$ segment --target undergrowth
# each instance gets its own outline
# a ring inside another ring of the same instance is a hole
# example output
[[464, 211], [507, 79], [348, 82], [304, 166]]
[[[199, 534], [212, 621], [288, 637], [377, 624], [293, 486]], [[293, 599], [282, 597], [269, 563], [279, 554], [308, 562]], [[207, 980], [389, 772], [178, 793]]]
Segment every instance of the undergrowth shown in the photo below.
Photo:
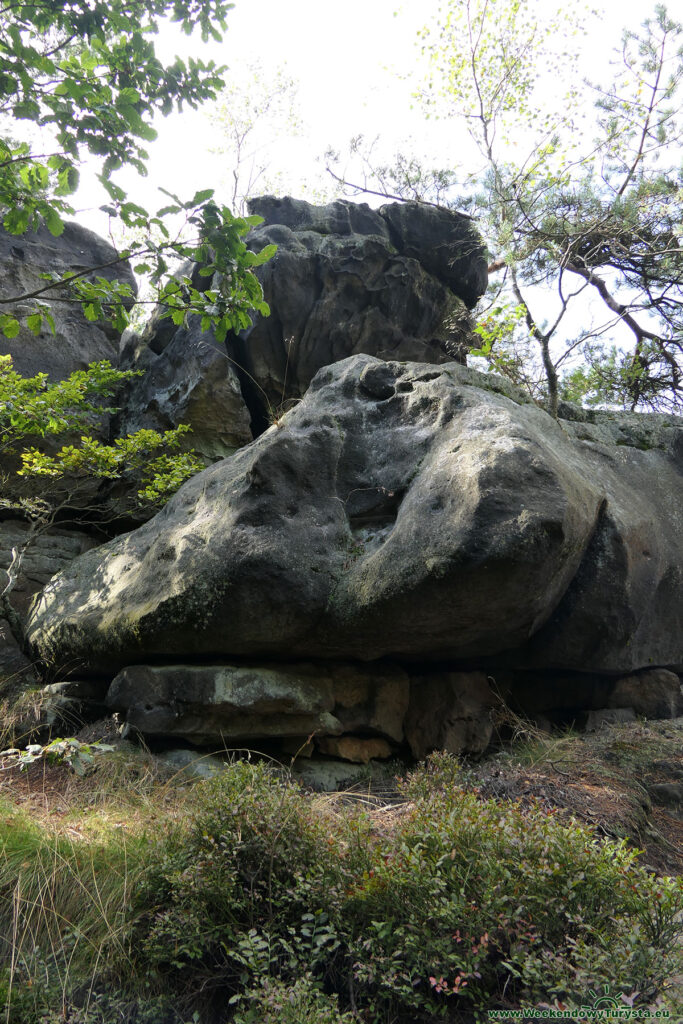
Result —
[[0, 998], [5, 1024], [111, 1024], [257, 1024], [390, 1024], [486, 1019], [487, 1009], [583, 1004], [587, 992], [608, 989], [637, 1006], [662, 1005], [667, 979], [676, 973], [683, 904], [682, 883], [648, 874], [625, 844], [601, 841], [576, 824], [562, 823], [544, 809], [482, 799], [462, 786], [457, 760], [440, 754], [403, 781], [404, 804], [376, 813], [367, 807], [309, 797], [280, 772], [262, 763], [235, 762], [217, 777], [175, 794], [165, 782], [137, 815], [134, 829], [113, 828], [102, 817], [96, 834], [83, 829], [78, 838], [5, 808], [0, 813]]

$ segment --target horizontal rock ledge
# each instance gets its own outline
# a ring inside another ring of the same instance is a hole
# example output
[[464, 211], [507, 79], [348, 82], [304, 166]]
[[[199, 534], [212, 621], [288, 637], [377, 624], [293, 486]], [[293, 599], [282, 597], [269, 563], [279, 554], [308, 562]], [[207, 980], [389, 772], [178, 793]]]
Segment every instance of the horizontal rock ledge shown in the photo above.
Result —
[[537, 722], [596, 727], [610, 719], [673, 718], [683, 715], [683, 698], [680, 676], [662, 667], [619, 678], [561, 675], [555, 677], [518, 674], [493, 676], [483, 671], [428, 670], [385, 662], [368, 665], [349, 662], [305, 662], [289, 664], [267, 663], [199, 665], [129, 665], [108, 684], [95, 680], [66, 681], [45, 688], [60, 699], [100, 708], [104, 704], [121, 715], [126, 724], [149, 739], [182, 739], [196, 746], [231, 747], [247, 742], [251, 746], [273, 743], [283, 752], [309, 754], [314, 750], [327, 755], [362, 762], [408, 749], [419, 760], [437, 748], [456, 754], [480, 755], [490, 746], [498, 727], [505, 729], [519, 715]]

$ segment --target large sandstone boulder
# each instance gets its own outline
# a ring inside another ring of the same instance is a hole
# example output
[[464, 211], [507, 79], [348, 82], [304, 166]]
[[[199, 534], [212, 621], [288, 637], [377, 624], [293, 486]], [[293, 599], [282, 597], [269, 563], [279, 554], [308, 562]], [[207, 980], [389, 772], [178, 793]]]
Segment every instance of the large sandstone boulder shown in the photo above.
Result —
[[604, 440], [581, 440], [510, 387], [454, 364], [435, 366], [381, 361], [363, 354], [320, 371], [302, 402], [254, 443], [189, 481], [158, 516], [137, 530], [80, 557], [45, 587], [28, 626], [34, 652], [61, 669], [77, 661], [104, 675], [135, 663], [243, 656], [373, 660], [387, 656], [424, 663], [443, 661], [623, 674], [651, 665], [681, 665], [682, 497], [677, 421], [651, 437], [649, 450]]
[[[69, 221], [60, 237], [53, 237], [45, 227], [19, 236], [13, 236], [0, 229], [0, 291], [4, 299], [17, 297], [16, 304], [3, 307], [6, 312], [20, 314], [30, 310], [31, 300], [19, 298], [45, 286], [46, 282], [39, 276], [46, 272], [65, 274], [93, 268], [93, 276], [125, 282], [136, 292], [137, 286], [129, 264], [117, 262], [117, 254], [112, 246], [93, 232]], [[119, 333], [107, 322], [89, 322], [78, 304], [52, 301], [58, 293], [51, 291], [38, 297], [50, 306], [55, 323], [54, 335], [47, 327], [36, 337], [26, 327], [11, 341], [0, 334], [0, 354], [12, 354], [15, 369], [25, 377], [46, 371], [52, 380], [59, 380], [95, 361], [107, 359], [115, 365], [118, 358]]]
[[[144, 427], [163, 429], [185, 422], [194, 428], [189, 442], [209, 458], [226, 455], [263, 431], [304, 394], [319, 368], [360, 352], [388, 359], [407, 359], [443, 363], [463, 352], [472, 333], [467, 311], [486, 289], [487, 267], [482, 243], [470, 220], [462, 215], [414, 203], [388, 205], [375, 212], [365, 205], [339, 201], [320, 207], [289, 198], [264, 197], [251, 202], [250, 210], [265, 222], [249, 234], [248, 245], [257, 252], [273, 242], [278, 248], [274, 258], [256, 271], [272, 312], [269, 318], [255, 317], [254, 326], [218, 347], [210, 333], [202, 333], [196, 320], [178, 329], [167, 319], [154, 318], [141, 335], [127, 333], [121, 350], [121, 366], [147, 370], [145, 377], [131, 384], [119, 427], [120, 431]], [[210, 282], [195, 270], [194, 286], [207, 287]]]

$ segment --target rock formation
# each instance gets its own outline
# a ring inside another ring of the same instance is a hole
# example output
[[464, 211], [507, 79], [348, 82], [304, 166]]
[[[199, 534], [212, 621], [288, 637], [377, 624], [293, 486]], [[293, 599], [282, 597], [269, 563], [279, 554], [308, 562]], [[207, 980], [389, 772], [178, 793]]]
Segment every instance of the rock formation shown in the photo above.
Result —
[[[301, 403], [253, 444], [189, 481], [156, 518], [135, 531], [80, 557], [45, 588], [29, 622], [34, 651], [53, 665], [70, 664], [105, 677], [129, 665], [190, 663], [221, 666], [286, 659], [315, 659], [323, 676], [331, 659], [403, 665], [424, 689], [424, 674], [478, 667], [502, 678], [529, 673], [592, 673], [615, 679], [653, 666], [683, 667], [681, 640], [681, 530], [673, 528], [681, 509], [680, 428], [674, 419], [604, 416], [595, 423], [557, 422], [511, 388], [460, 366], [385, 362], [370, 356], [353, 356], [319, 372]], [[187, 689], [162, 667], [163, 696], [148, 703], [171, 706]], [[108, 697], [113, 706], [132, 707], [130, 682], [117, 680]], [[465, 708], [454, 716], [461, 721], [478, 719]], [[412, 739], [413, 749], [422, 750], [426, 741]], [[453, 685], [447, 672], [441, 690]]]
[[[388, 205], [375, 212], [365, 205], [340, 200], [319, 208], [298, 200], [267, 197], [250, 202], [250, 211], [265, 220], [247, 239], [255, 252], [274, 242], [279, 247], [274, 258], [257, 271], [272, 313], [268, 318], [257, 317], [252, 328], [228, 340], [227, 349], [216, 345], [210, 333], [201, 333], [196, 317], [186, 328], [176, 328], [169, 320], [152, 320], [141, 336], [129, 333], [123, 342], [122, 366], [147, 370], [144, 378], [130, 389], [120, 426], [122, 433], [146, 425], [160, 430], [188, 421], [194, 430], [189, 442], [211, 458], [229, 454], [261, 432], [304, 393], [319, 369], [358, 352], [390, 359], [407, 359], [438, 363], [451, 361], [468, 339], [471, 329], [467, 313], [486, 289], [487, 267], [481, 240], [465, 216], [414, 203]], [[208, 286], [207, 278], [196, 277], [196, 287]]]
[[[129, 264], [117, 262], [116, 250], [96, 234], [74, 223], [67, 223], [61, 236], [53, 237], [45, 227], [14, 237], [0, 229], [0, 290], [4, 300], [17, 299], [4, 307], [7, 312], [21, 314], [29, 303], [20, 297], [46, 286], [41, 274], [51, 272], [63, 275], [93, 268], [93, 275], [121, 281], [130, 285], [135, 294], [137, 286]], [[46, 372], [51, 380], [60, 380], [93, 362], [107, 359], [114, 365], [118, 362], [119, 335], [108, 323], [87, 321], [79, 306], [56, 301], [57, 292], [51, 290], [38, 297], [49, 307], [55, 323], [54, 334], [47, 327], [36, 337], [24, 326], [13, 340], [0, 335], [0, 354], [11, 354], [15, 371], [26, 377]], [[28, 552], [12, 594], [12, 603], [18, 615], [24, 615], [32, 596], [56, 572], [72, 558], [101, 540], [88, 538], [80, 531], [57, 528], [42, 532]], [[34, 679], [31, 663], [22, 652], [8, 622], [0, 618], [0, 685], [7, 679], [12, 687]], [[2, 519], [4, 510], [0, 507], [0, 593], [7, 583], [5, 571], [13, 560], [12, 550], [23, 548], [29, 526], [15, 518], [16, 510], [9, 513], [10, 518]], [[16, 497], [25, 493], [26, 488], [17, 486], [8, 473], [16, 467], [5, 451], [0, 469], [1, 497]], [[97, 486], [86, 489], [85, 502], [91, 501]], [[49, 439], [44, 444], [49, 450], [51, 443]]]
[[[10, 235], [0, 229], [0, 263], [2, 267], [1, 292], [5, 300], [44, 288], [47, 282], [39, 275], [48, 272], [60, 274], [77, 273], [92, 267], [94, 276], [128, 283], [136, 294], [137, 286], [129, 264], [117, 262], [117, 254], [112, 246], [93, 232], [73, 223], [67, 223], [60, 237], [53, 237], [45, 227], [19, 236]], [[58, 293], [51, 291], [39, 297], [49, 305], [55, 324], [54, 334], [46, 327], [37, 337], [24, 327], [12, 341], [0, 335], [0, 354], [12, 354], [15, 369], [25, 377], [46, 371], [52, 380], [59, 380], [95, 361], [107, 359], [115, 365], [118, 359], [119, 335], [108, 323], [88, 321], [78, 305], [52, 301]], [[19, 300], [16, 309], [23, 308], [28, 300]], [[5, 311], [12, 312], [15, 306], [8, 306]]]
[[[182, 329], [159, 317], [123, 341], [122, 363], [148, 371], [130, 390], [116, 430], [193, 424], [192, 443], [216, 463], [188, 482], [157, 516], [136, 530], [80, 554], [47, 583], [37, 598], [29, 622], [30, 656], [49, 665], [59, 696], [107, 706], [148, 737], [174, 737], [198, 744], [278, 743], [290, 753], [311, 749], [361, 763], [408, 747], [417, 758], [437, 747], [480, 754], [490, 742], [501, 701], [545, 724], [604, 718], [682, 714], [683, 427], [675, 417], [591, 412], [563, 404], [557, 422], [510, 384], [452, 361], [470, 331], [467, 312], [486, 284], [486, 256], [468, 218], [410, 204], [371, 209], [341, 202], [318, 208], [292, 200], [265, 198], [252, 205], [265, 221], [249, 238], [253, 249], [276, 241], [279, 253], [258, 272], [273, 314], [222, 347], [192, 322]], [[23, 672], [26, 655], [7, 646], [7, 659]]]

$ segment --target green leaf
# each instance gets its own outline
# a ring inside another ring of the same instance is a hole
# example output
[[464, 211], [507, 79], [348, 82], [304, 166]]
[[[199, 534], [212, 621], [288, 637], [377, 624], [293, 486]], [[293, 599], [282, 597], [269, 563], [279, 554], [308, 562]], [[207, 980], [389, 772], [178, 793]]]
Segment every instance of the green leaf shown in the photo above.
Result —
[[30, 98], [25, 98], [13, 106], [13, 115], [16, 119], [37, 121], [40, 115], [40, 108], [38, 103], [34, 100]]
[[55, 191], [55, 195], [59, 196], [72, 194], [78, 187], [80, 176], [79, 171], [72, 165], [65, 165], [60, 171], [58, 175], [58, 185]]
[[34, 336], [38, 336], [41, 331], [43, 317], [41, 313], [37, 313], [27, 316], [27, 326]]
[[58, 213], [52, 207], [47, 207], [44, 213], [44, 220], [49, 231], [52, 236], [57, 237], [63, 233], [64, 229], [64, 224]]
[[277, 245], [273, 244], [269, 244], [262, 249], [258, 254], [254, 254], [254, 259], [251, 266], [260, 266], [271, 260], [277, 251]]
[[215, 193], [215, 189], [207, 189], [196, 192], [192, 200], [185, 206], [188, 208], [198, 206], [206, 202], [213, 197]]
[[4, 227], [11, 235], [22, 235], [28, 228], [30, 216], [29, 212], [26, 208], [18, 206], [8, 212], [5, 216], [3, 223]]
[[7, 314], [0, 314], [0, 332], [8, 339], [12, 339], [17, 336], [20, 330], [20, 325], [18, 320], [12, 316]]

